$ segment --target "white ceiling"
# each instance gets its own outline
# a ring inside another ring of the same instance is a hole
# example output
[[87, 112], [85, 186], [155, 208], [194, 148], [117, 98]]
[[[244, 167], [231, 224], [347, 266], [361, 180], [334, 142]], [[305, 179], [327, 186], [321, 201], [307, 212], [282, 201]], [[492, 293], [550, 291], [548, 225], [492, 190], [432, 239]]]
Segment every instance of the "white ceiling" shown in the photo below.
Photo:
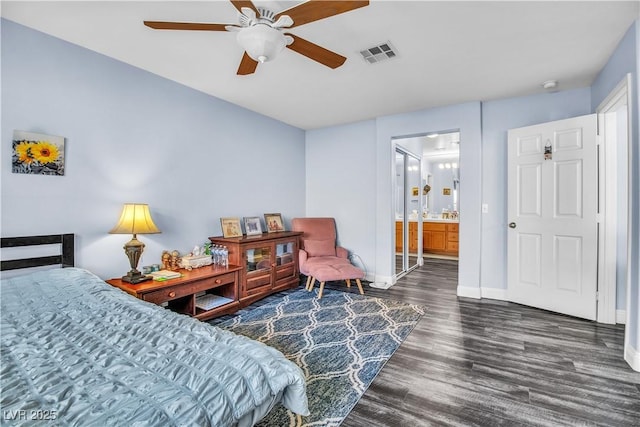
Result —
[[[0, 8], [3, 17], [125, 62], [193, 88], [303, 129], [313, 129], [438, 106], [540, 93], [544, 92], [541, 82], [557, 78], [560, 90], [589, 86], [629, 27], [639, 15], [639, 2], [587, 1], [501, 1], [497, 2], [377, 1], [366, 7], [294, 28], [292, 33], [348, 57], [347, 62], [335, 71], [287, 49], [275, 61], [259, 65], [255, 74], [246, 76], [235, 75], [243, 52], [236, 42], [234, 32], [162, 31], [149, 29], [142, 24], [143, 20], [237, 23], [237, 10], [227, 1], [166, 1], [116, 2], [80, 1], [60, 2], [2, 1]], [[369, 65], [357, 52], [390, 40], [399, 53], [396, 59]], [[254, 1], [277, 12], [299, 3], [282, 1]]]

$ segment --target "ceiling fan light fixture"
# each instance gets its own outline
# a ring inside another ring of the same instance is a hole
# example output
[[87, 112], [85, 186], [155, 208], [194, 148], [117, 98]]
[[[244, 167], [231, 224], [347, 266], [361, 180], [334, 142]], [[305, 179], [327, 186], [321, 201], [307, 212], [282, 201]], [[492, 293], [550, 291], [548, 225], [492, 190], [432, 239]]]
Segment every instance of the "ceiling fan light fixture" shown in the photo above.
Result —
[[287, 44], [287, 39], [282, 32], [268, 25], [262, 24], [258, 24], [245, 28], [238, 32], [237, 36], [237, 40], [240, 45], [252, 59], [261, 63], [267, 62], [273, 60], [284, 48]]

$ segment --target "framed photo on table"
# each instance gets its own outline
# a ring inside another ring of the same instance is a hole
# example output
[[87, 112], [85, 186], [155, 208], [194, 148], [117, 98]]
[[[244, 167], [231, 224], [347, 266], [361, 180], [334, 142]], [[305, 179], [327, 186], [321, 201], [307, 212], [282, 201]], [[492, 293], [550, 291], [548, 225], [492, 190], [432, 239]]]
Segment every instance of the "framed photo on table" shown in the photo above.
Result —
[[245, 232], [247, 236], [256, 235], [261, 235], [262, 231], [260, 219], [259, 217], [244, 217]]
[[268, 233], [284, 231], [284, 224], [280, 213], [265, 213], [264, 216], [265, 220], [265, 224], [267, 228]]
[[243, 234], [242, 231], [239, 218], [235, 217], [229, 217], [225, 218], [221, 218], [221, 225], [224, 238], [235, 237], [242, 237]]

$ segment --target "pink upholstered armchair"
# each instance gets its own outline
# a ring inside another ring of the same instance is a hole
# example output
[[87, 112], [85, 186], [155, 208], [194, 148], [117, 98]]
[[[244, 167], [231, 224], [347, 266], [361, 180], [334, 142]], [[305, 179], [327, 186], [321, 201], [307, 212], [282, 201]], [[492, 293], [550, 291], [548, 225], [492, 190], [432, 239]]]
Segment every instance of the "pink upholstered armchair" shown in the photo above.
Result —
[[291, 223], [293, 231], [302, 231], [301, 242], [301, 247], [299, 253], [299, 264], [300, 272], [305, 275], [309, 276], [309, 267], [315, 264], [332, 264], [338, 262], [350, 263], [348, 257], [349, 255], [346, 249], [336, 245], [336, 227], [334, 218], [293, 218]]
[[319, 297], [321, 297], [325, 280], [346, 280], [349, 287], [350, 285], [349, 279], [356, 279], [361, 292], [363, 294], [359, 279], [365, 276], [361, 270], [351, 265], [348, 251], [344, 248], [336, 245], [336, 227], [334, 218], [292, 218], [292, 231], [302, 231], [301, 242], [301, 247], [299, 251], [299, 264], [300, 272], [307, 276], [307, 289], [311, 290], [316, 278], [321, 281]]

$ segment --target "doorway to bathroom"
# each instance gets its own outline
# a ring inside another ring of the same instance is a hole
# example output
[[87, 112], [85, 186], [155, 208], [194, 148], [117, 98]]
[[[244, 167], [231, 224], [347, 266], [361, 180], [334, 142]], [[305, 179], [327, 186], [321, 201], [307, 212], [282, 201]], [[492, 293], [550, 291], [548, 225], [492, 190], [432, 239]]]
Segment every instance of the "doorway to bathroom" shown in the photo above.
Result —
[[424, 179], [426, 183], [426, 191], [423, 214], [423, 257], [457, 259], [459, 250], [460, 184], [460, 170], [459, 153], [460, 135], [459, 131], [449, 132], [430, 133], [424, 138], [422, 150], [422, 167]]
[[442, 132], [434, 132], [416, 136], [394, 138], [395, 159], [394, 176], [394, 208], [395, 214], [394, 251], [395, 275], [396, 279], [423, 265], [425, 257], [436, 258], [458, 259], [460, 201], [459, 130]]

